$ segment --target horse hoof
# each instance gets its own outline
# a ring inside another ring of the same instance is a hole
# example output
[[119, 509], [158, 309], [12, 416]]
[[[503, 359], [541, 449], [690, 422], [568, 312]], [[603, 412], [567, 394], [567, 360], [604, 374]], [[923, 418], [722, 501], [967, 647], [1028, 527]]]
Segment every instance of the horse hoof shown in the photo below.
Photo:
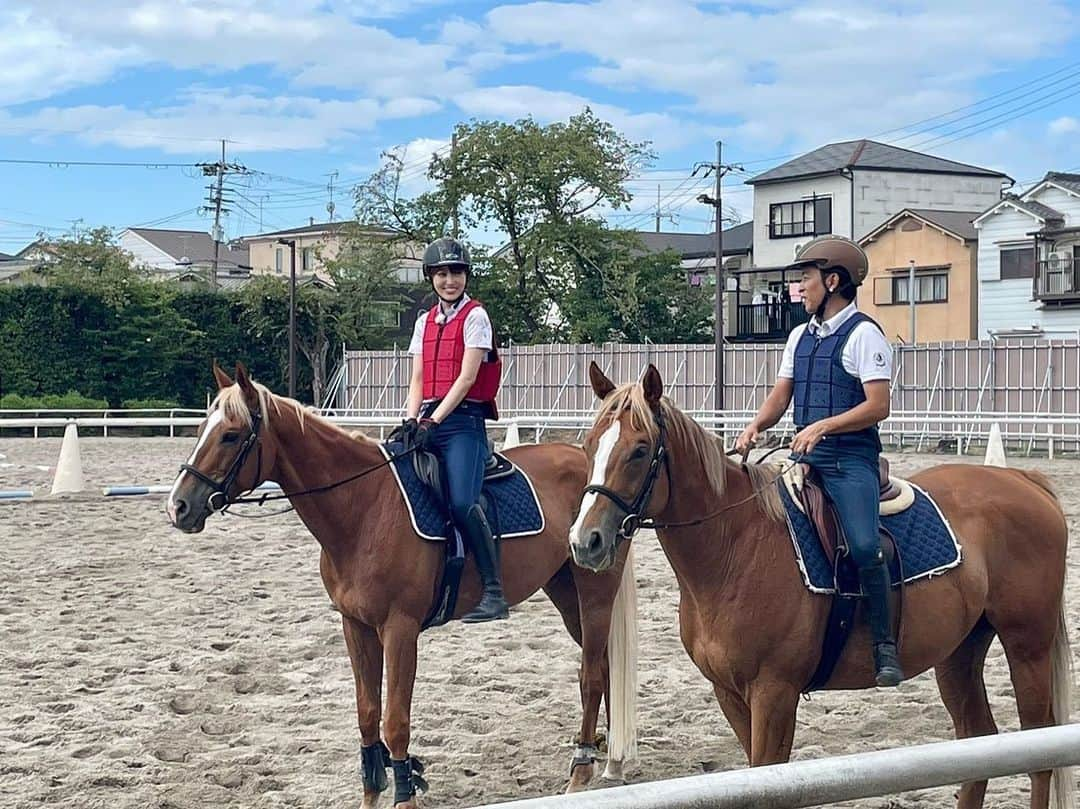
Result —
[[574, 793], [586, 790], [593, 779], [595, 772], [595, 764], [580, 764], [573, 767], [570, 779], [565, 791], [568, 795]]
[[621, 782], [624, 780], [623, 765], [623, 761], [608, 759], [602, 777], [606, 780], [617, 781]]

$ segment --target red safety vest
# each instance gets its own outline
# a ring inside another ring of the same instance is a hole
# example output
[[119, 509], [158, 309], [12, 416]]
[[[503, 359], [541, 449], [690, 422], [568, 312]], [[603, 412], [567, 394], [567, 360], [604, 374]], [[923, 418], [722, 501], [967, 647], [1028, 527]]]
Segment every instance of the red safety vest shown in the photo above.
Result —
[[[448, 321], [440, 325], [436, 317], [440, 310], [438, 302], [428, 313], [423, 334], [423, 399], [428, 400], [440, 399], [446, 396], [461, 372], [465, 349], [464, 326], [468, 313], [481, 304], [475, 299], [469, 301]], [[491, 405], [493, 417], [498, 418], [495, 400], [500, 385], [502, 362], [494, 345], [490, 353], [495, 359], [482, 362], [476, 379], [465, 398], [485, 403]]]

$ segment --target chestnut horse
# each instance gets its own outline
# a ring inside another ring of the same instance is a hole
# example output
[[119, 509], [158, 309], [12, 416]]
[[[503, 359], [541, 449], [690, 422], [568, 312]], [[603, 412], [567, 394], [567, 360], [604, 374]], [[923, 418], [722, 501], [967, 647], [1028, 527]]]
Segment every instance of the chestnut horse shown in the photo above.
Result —
[[[363, 808], [373, 807], [386, 783], [381, 738], [393, 759], [409, 762], [410, 715], [421, 625], [431, 608], [444, 557], [442, 544], [423, 540], [414, 531], [395, 479], [375, 441], [345, 431], [250, 380], [242, 365], [236, 368], [236, 382], [214, 365], [220, 391], [201, 426], [196, 447], [175, 481], [166, 508], [174, 526], [188, 533], [201, 532], [208, 516], [268, 479], [280, 484], [299, 516], [321, 546], [320, 572], [328, 594], [342, 617], [344, 637], [354, 673], [359, 728], [365, 756]], [[604, 574], [587, 571], [570, 562], [566, 537], [585, 482], [586, 457], [580, 447], [552, 444], [514, 448], [506, 454], [531, 477], [545, 514], [546, 528], [540, 535], [501, 542], [502, 575], [507, 600], [515, 605], [542, 587], [561, 614], [565, 626], [582, 649], [580, 683], [583, 717], [568, 789], [582, 788], [593, 776], [598, 713], [602, 697], [608, 705], [634, 698], [636, 637], [620, 634], [637, 628], [632, 562], [625, 553]], [[633, 709], [609, 716], [608, 776], [618, 777], [623, 759], [635, 753], [636, 735]], [[456, 614], [459, 618], [480, 600], [480, 581], [470, 557], [464, 572]], [[404, 797], [398, 789], [398, 806], [416, 807], [416, 797], [408, 794], [413, 773], [406, 772]], [[381, 709], [384, 659], [387, 690], [385, 715]], [[374, 471], [342, 485], [335, 483], [368, 469]], [[530, 626], [518, 616], [520, 632], [530, 632]]]
[[[601, 572], [615, 563], [621, 541], [633, 535], [639, 521], [627, 512], [650, 518], [680, 587], [679, 623], [683, 644], [696, 666], [713, 685], [717, 700], [753, 766], [785, 762], [791, 753], [799, 697], [819, 662], [831, 597], [810, 593], [799, 573], [775, 481], [778, 466], [741, 466], [727, 459], [719, 441], [664, 398], [661, 375], [650, 365], [642, 381], [617, 388], [594, 363], [589, 371], [593, 388], [602, 403], [586, 442], [591, 481], [570, 537], [575, 562]], [[963, 545], [963, 563], [949, 572], [908, 585], [904, 593], [900, 654], [903, 670], [912, 676], [933, 666], [943, 701], [952, 718], [957, 738], [997, 733], [985, 690], [982, 665], [993, 637], [999, 637], [1007, 657], [1021, 725], [1026, 729], [1070, 721], [1071, 663], [1063, 606], [1067, 527], [1061, 507], [1044, 475], [1020, 470], [958, 464], [933, 467], [912, 477], [937, 503]], [[826, 688], [859, 689], [875, 686], [868, 629], [862, 614]], [[1051, 793], [1051, 771], [1032, 773], [1031, 807], [1046, 809]], [[1073, 806], [1073, 783], [1069, 770], [1055, 770], [1052, 789], [1059, 806]], [[957, 802], [964, 809], [983, 806], [986, 780], [963, 784]]]

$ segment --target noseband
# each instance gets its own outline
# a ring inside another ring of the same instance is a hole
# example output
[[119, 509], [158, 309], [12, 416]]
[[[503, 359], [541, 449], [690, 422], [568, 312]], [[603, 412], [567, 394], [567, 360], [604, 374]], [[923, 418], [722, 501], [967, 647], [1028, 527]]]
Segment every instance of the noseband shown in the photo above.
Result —
[[609, 498], [625, 515], [617, 534], [619, 538], [629, 540], [643, 527], [652, 527], [653, 519], [644, 516], [643, 512], [651, 497], [662, 466], [667, 470], [670, 485], [670, 470], [666, 464], [667, 455], [666, 442], [666, 425], [662, 411], [658, 409], [655, 414], [659, 432], [659, 437], [655, 447], [649, 469], [634, 500], [629, 504], [618, 494], [609, 488], [599, 484], [589, 484], [584, 489], [584, 493], [594, 493]]
[[262, 420], [260, 412], [253, 412], [252, 417], [252, 423], [251, 430], [231, 465], [221, 480], [215, 480], [190, 464], [185, 463], [180, 466], [181, 471], [187, 472], [208, 486], [213, 490], [207, 502], [211, 512], [217, 512], [226, 508], [230, 504], [228, 491], [234, 485], [252, 449], [258, 445], [257, 471], [261, 469], [261, 443], [259, 439], [259, 432]]

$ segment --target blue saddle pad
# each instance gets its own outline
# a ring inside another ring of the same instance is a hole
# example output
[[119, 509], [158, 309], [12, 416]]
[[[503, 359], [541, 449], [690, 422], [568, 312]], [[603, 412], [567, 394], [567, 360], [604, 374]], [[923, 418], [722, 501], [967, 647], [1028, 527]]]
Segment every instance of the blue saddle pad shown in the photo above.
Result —
[[[535, 488], [523, 470], [512, 463], [514, 472], [485, 482], [483, 489], [483, 504], [493, 531], [500, 539], [536, 535], [544, 530], [545, 520]], [[408, 509], [414, 530], [424, 539], [444, 542], [448, 537], [448, 516], [439, 498], [416, 474], [410, 455], [394, 460], [391, 467]], [[391, 442], [381, 446], [384, 455], [388, 458], [404, 449], [400, 442]]]
[[[914, 503], [902, 512], [880, 518], [882, 528], [888, 531], [897, 545], [905, 583], [940, 574], [960, 564], [962, 559], [961, 548], [950, 525], [934, 501], [924, 490], [909, 482], [915, 494]], [[777, 484], [784, 505], [797, 562], [807, 588], [816, 593], [833, 594], [837, 590], [833, 567], [818, 540], [815, 527], [804, 513], [796, 506], [783, 482], [779, 480]], [[900, 584], [893, 569], [893, 586]]]

